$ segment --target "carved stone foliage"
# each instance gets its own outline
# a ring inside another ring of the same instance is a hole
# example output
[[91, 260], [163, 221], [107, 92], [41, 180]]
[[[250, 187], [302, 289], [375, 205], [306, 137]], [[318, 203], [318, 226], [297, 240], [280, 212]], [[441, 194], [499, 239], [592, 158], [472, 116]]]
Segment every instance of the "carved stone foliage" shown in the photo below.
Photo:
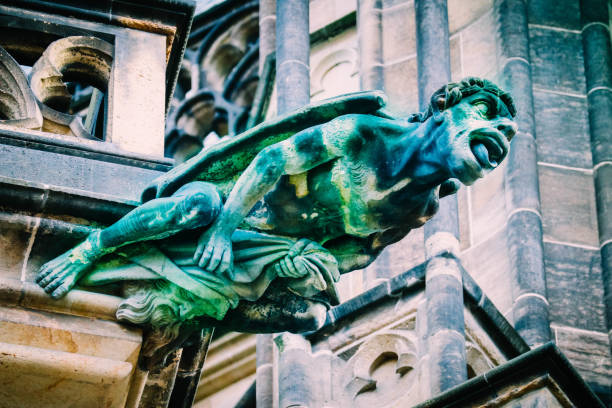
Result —
[[[52, 41], [45, 48], [22, 45], [28, 52], [22, 52], [10, 42], [8, 46], [21, 61], [15, 60], [8, 51], [0, 47], [0, 111], [2, 124], [76, 136], [82, 138], [95, 139], [95, 120], [101, 111], [103, 94], [107, 92], [113, 58], [113, 45], [96, 37], [78, 36], [71, 36]], [[37, 59], [33, 59], [33, 52], [43, 50]], [[85, 115], [79, 115], [74, 111], [78, 108], [85, 111]], [[28, 65], [32, 60], [36, 61], [30, 69]], [[28, 79], [23, 71], [29, 71]], [[86, 113], [87, 118], [82, 122]]]
[[245, 129], [259, 80], [258, 67], [259, 50], [258, 39], [258, 2], [251, 1], [225, 14], [221, 18], [202, 21], [196, 17], [180, 73], [166, 126], [166, 156], [173, 157], [179, 162], [183, 161], [198, 152], [203, 147], [208, 147], [226, 135], [238, 134]]

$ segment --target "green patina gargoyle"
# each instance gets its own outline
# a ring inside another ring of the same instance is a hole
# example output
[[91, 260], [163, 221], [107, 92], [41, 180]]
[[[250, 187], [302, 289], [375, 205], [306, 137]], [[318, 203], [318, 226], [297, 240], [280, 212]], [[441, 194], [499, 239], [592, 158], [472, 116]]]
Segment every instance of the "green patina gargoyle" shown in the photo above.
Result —
[[468, 185], [499, 165], [508, 153], [509, 141], [516, 132], [515, 110], [511, 97], [488, 80], [470, 78], [441, 87], [432, 97], [427, 111], [406, 118], [394, 118], [384, 112], [384, 96], [377, 92], [351, 94], [312, 105], [260, 125], [202, 152], [159, 178], [143, 192], [143, 204], [106, 229], [94, 231], [83, 243], [44, 265], [35, 281], [56, 299], [67, 293], [75, 284], [90, 285], [121, 281], [136, 281], [117, 313], [117, 317], [159, 331], [163, 343], [177, 345], [191, 330], [213, 325], [246, 332], [310, 331], [322, 325], [327, 303], [335, 302], [334, 284], [342, 273], [368, 266], [386, 246], [400, 240], [412, 229], [423, 225], [437, 210], [439, 197], [454, 193], [461, 182]]

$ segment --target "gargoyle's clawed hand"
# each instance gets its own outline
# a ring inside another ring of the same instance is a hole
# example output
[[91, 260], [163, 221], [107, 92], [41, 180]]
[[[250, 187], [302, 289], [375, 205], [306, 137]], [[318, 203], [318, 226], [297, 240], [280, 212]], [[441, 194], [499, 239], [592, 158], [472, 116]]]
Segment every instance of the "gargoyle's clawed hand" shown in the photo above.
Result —
[[221, 275], [231, 270], [233, 266], [233, 254], [231, 240], [231, 234], [226, 232], [214, 225], [208, 230], [202, 234], [198, 242], [198, 245], [194, 254], [194, 262], [200, 267], [212, 273]]
[[35, 279], [36, 283], [40, 286], [55, 299], [61, 298], [71, 289], [72, 289], [78, 280], [82, 275], [92, 264], [93, 260], [86, 256], [79, 250], [80, 246], [77, 247], [48, 262], [41, 267], [38, 274]]

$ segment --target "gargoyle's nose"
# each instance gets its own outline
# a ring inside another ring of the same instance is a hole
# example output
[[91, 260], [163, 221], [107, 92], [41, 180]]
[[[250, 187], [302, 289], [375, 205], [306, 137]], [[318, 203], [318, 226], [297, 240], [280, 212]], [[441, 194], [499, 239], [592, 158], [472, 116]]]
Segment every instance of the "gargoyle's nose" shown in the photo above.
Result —
[[497, 125], [497, 130], [498, 130], [503, 134], [505, 135], [508, 140], [511, 140], [512, 138], [516, 133], [518, 128], [515, 122], [508, 120]]

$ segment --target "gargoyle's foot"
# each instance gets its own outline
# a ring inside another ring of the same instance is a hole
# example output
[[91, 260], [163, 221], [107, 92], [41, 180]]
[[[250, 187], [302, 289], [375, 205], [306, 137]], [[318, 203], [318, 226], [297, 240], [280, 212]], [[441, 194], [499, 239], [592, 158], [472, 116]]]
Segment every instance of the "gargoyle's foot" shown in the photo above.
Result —
[[86, 240], [85, 242], [43, 265], [35, 279], [36, 283], [40, 286], [55, 299], [61, 298], [70, 290], [71, 290], [86, 270], [91, 267], [97, 258], [91, 251], [91, 246]]

